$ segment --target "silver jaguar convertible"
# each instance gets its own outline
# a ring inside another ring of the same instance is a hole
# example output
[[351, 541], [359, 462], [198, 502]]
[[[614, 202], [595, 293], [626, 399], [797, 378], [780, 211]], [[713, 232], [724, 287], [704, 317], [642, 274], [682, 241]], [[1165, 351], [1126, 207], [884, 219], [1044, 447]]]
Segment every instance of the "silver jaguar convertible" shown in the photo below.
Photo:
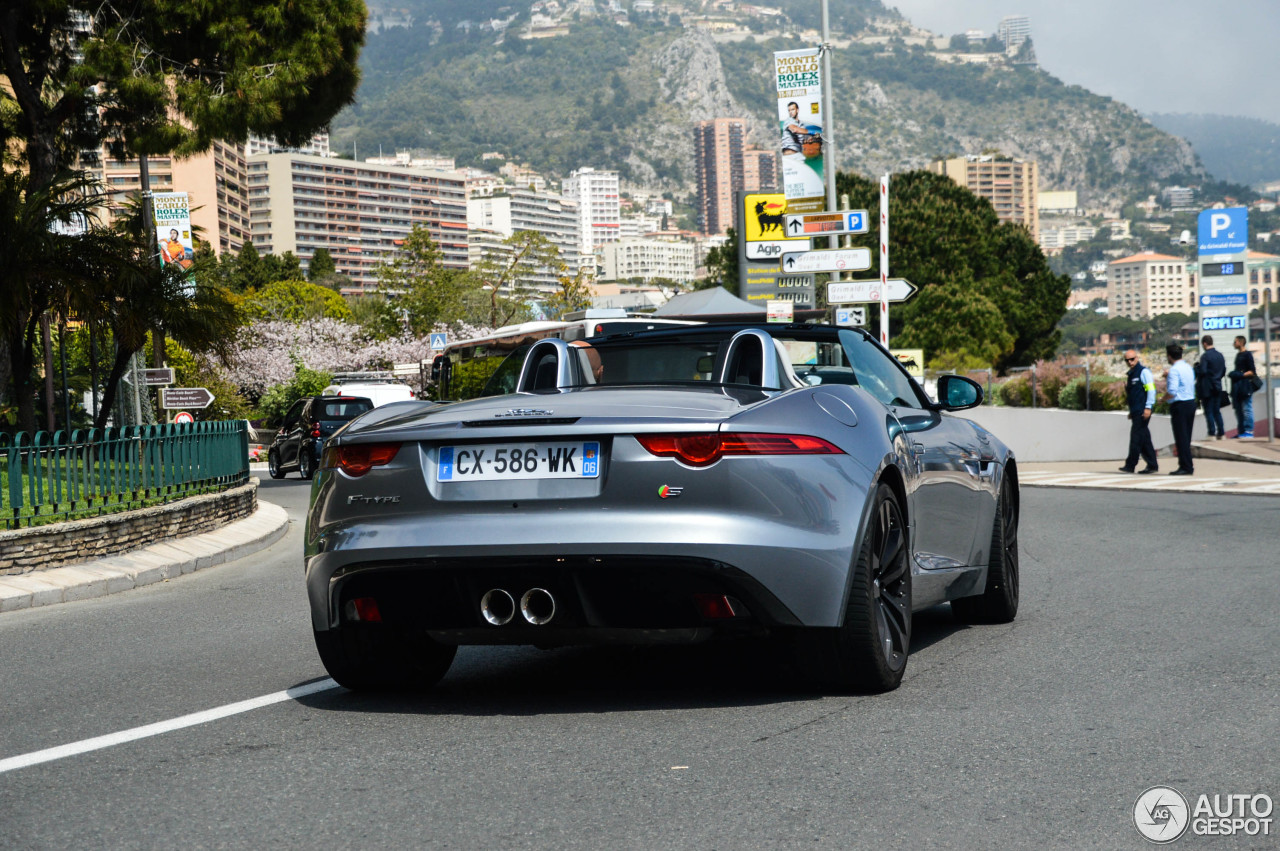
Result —
[[954, 374], [939, 378], [936, 403], [873, 337], [850, 327], [774, 324], [753, 326], [705, 325], [600, 337], [587, 341], [540, 340], [497, 370], [513, 391], [450, 404], [411, 402], [377, 408], [355, 420], [328, 442], [312, 490], [305, 545], [306, 581], [318, 651], [333, 679], [352, 689], [426, 688], [444, 676], [460, 645], [654, 644], [766, 636], [784, 642], [811, 679], [827, 688], [878, 691], [897, 687], [907, 664], [914, 611], [948, 602], [957, 617], [970, 622], [1010, 622], [1018, 611], [1018, 491], [1017, 463], [1009, 449], [985, 429], [952, 413], [981, 404], [980, 385]]

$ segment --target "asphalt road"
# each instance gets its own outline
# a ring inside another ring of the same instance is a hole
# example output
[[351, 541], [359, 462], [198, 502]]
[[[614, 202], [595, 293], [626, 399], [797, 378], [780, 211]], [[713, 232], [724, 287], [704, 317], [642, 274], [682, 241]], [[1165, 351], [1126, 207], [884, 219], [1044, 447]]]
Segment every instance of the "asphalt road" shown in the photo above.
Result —
[[[1275, 530], [1280, 527], [1280, 501], [1275, 498], [1027, 489], [1024, 493], [1022, 614], [1014, 625], [967, 628], [953, 624], [946, 606], [917, 616], [914, 650], [902, 688], [885, 696], [828, 696], [795, 691], [761, 647], [728, 646], [635, 650], [465, 648], [436, 693], [416, 698], [359, 696], [334, 687], [184, 728], [0, 773], [0, 848], [372, 847], [479, 848], [1141, 848], [1131, 815], [1136, 797], [1151, 785], [1171, 784], [1187, 795], [1265, 792], [1280, 799], [1280, 597]], [[119, 595], [0, 616], [0, 760], [244, 701], [325, 678], [312, 644], [300, 569], [301, 530], [297, 524], [279, 544], [248, 559]], [[302, 518], [306, 484], [265, 481], [261, 495]], [[1179, 847], [1277, 847], [1271, 838], [1182, 837]]]

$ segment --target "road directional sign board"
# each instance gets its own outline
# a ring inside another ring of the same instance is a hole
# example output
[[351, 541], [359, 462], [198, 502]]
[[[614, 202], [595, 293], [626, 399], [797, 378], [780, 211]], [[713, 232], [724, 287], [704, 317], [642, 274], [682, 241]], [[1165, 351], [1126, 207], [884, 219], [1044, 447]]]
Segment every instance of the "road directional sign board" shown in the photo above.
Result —
[[[827, 298], [828, 304], [850, 304], [880, 302], [882, 285], [879, 279], [872, 280], [832, 282], [828, 284]], [[887, 280], [888, 302], [904, 302], [910, 299], [919, 289], [907, 279], [891, 278]]]
[[783, 273], [814, 272], [864, 271], [871, 267], [871, 251], [866, 248], [850, 248], [848, 249], [824, 249], [782, 254], [781, 262]]
[[164, 387], [160, 389], [161, 399], [161, 408], [166, 409], [205, 408], [211, 404], [214, 398], [213, 394], [205, 388], [178, 388]]
[[867, 210], [847, 210], [836, 212], [819, 212], [786, 215], [786, 235], [791, 238], [838, 235], [843, 234], [860, 234], [869, 232], [868, 215]]
[[144, 381], [147, 386], [160, 386], [173, 384], [175, 380], [174, 368], [155, 368], [143, 370]]

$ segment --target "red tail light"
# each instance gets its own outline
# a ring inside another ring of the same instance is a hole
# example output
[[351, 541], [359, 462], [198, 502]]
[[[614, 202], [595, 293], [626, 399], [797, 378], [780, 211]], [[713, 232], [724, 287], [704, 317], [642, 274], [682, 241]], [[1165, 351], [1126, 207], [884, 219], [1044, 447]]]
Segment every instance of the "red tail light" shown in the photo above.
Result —
[[321, 467], [328, 469], [337, 468], [352, 477], [362, 476], [374, 467], [388, 464], [394, 459], [402, 444], [362, 444], [330, 447], [325, 450]]
[[787, 455], [842, 454], [842, 450], [821, 438], [804, 435], [712, 433], [706, 434], [652, 435], [637, 435], [636, 440], [650, 453], [663, 457], [673, 457], [685, 464], [696, 467], [712, 465], [725, 455]]
[[347, 601], [345, 612], [348, 620], [357, 622], [376, 623], [382, 623], [382, 617], [376, 599], [371, 597], [362, 597]]
[[311, 435], [313, 437], [321, 437], [321, 430], [319, 425], [315, 425], [312, 430]]

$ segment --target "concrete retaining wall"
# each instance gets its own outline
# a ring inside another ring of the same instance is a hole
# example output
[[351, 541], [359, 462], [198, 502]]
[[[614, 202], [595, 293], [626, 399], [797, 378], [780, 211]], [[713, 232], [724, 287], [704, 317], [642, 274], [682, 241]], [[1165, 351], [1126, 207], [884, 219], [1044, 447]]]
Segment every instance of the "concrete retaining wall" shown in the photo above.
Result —
[[247, 484], [217, 493], [194, 496], [167, 504], [97, 517], [0, 532], [0, 575], [12, 575], [65, 565], [130, 551], [166, 540], [209, 532], [225, 524], [251, 515], [256, 511], [258, 479], [251, 479]]
[[[1130, 425], [1126, 412], [1089, 412], [1052, 409], [1037, 409], [982, 406], [957, 415], [971, 419], [989, 430], [1013, 449], [1020, 462], [1034, 462], [1124, 460], [1128, 451]], [[1150, 422], [1153, 443], [1160, 455], [1169, 455], [1174, 440], [1168, 415], [1152, 415]], [[1203, 437], [1206, 431], [1202, 415], [1198, 415], [1193, 437]], [[1224, 416], [1230, 418], [1230, 409], [1224, 409]]]

